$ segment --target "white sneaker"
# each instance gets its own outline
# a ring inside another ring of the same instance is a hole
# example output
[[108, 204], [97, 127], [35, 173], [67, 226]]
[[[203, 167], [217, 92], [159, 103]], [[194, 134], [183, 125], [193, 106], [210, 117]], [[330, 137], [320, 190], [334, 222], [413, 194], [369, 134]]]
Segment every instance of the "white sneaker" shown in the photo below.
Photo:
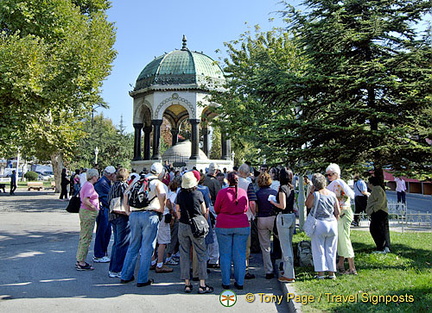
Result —
[[110, 258], [106, 256], [105, 256], [101, 258], [99, 258], [93, 257], [93, 261], [96, 263], [106, 263], [110, 262]]
[[171, 259], [166, 261], [165, 264], [170, 265], [178, 265], [179, 263], [179, 262], [171, 258]]
[[387, 252], [383, 251], [374, 251], [371, 253], [376, 254], [384, 254]]
[[112, 278], [120, 278], [121, 276], [121, 272], [113, 272], [109, 271], [109, 277]]
[[391, 252], [389, 248], [387, 247], [385, 247], [383, 251], [385, 252], [383, 253], [390, 253]]

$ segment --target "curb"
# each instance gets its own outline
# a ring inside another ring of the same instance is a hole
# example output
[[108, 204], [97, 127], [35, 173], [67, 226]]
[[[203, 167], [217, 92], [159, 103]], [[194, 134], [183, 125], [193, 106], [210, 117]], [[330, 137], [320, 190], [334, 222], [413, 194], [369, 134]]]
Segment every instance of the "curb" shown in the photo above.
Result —
[[[287, 283], [279, 282], [279, 283], [284, 295], [286, 296], [288, 293], [292, 293], [297, 294], [295, 288], [294, 283]], [[290, 300], [287, 304], [290, 313], [292, 313], [296, 312], [300, 313], [302, 312], [301, 307], [302, 309], [301, 303], [300, 303]]]
[[[297, 295], [297, 293], [295, 287], [295, 282], [293, 283], [286, 283], [278, 281], [278, 282], [283, 293], [287, 298], [288, 293], [292, 293], [296, 295]], [[293, 313], [301, 313], [302, 311], [302, 304], [291, 300], [287, 303], [288, 308], [288, 312]], [[280, 268], [276, 267], [277, 277], [280, 277], [279, 269]]]

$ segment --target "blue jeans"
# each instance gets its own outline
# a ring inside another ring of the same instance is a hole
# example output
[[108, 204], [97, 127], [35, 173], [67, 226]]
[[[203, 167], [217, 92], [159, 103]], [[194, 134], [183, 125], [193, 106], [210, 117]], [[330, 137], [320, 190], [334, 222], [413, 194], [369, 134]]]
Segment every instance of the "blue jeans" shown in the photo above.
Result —
[[289, 214], [278, 214], [276, 220], [276, 224], [278, 232], [280, 244], [282, 252], [284, 277], [289, 278], [295, 278], [294, 267], [294, 260], [292, 244], [292, 240], [296, 223], [296, 217], [294, 213]]
[[108, 246], [110, 241], [111, 233], [111, 226], [109, 220], [109, 209], [101, 207], [101, 210], [100, 210], [96, 220], [97, 226], [95, 239], [94, 250], [94, 256], [97, 258], [101, 258], [108, 255]]
[[111, 221], [112, 227], [113, 227], [114, 241], [112, 248], [111, 255], [111, 261], [109, 267], [109, 271], [114, 272], [121, 272], [126, 254], [129, 246], [130, 236], [130, 232], [129, 217], [126, 215], [122, 215]]
[[140, 262], [137, 283], [146, 283], [148, 280], [148, 276], [152, 255], [155, 248], [157, 231], [158, 232], [159, 218], [156, 212], [152, 211], [142, 211], [140, 212], [132, 212], [129, 217], [129, 220], [131, 232], [131, 238], [124, 262], [121, 275], [121, 279], [126, 280], [130, 280], [134, 276], [134, 272], [138, 256], [140, 253]]
[[244, 283], [244, 277], [246, 273], [246, 245], [250, 231], [250, 227], [244, 227], [242, 228], [215, 228], [219, 246], [220, 260], [220, 264], [222, 279], [222, 284], [226, 285], [230, 285], [231, 267], [231, 261], [234, 263], [234, 277], [237, 284], [242, 286]]

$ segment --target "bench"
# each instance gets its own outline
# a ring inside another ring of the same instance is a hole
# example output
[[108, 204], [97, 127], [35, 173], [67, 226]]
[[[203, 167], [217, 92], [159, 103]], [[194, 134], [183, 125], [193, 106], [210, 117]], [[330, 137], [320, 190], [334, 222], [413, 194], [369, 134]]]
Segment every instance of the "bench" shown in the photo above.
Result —
[[51, 181], [50, 186], [51, 187], [45, 187], [45, 190], [55, 190], [56, 184], [55, 186], [55, 181]]
[[28, 191], [32, 190], [33, 189], [40, 191], [41, 190], [45, 187], [43, 187], [43, 182], [28, 182], [27, 185]]

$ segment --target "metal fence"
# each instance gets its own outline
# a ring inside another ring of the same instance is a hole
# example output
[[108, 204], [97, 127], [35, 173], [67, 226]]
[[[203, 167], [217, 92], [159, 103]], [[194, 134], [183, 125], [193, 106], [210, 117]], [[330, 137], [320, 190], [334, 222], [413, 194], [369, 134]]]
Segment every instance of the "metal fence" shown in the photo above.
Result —
[[[402, 203], [388, 201], [388, 212], [389, 222], [391, 227], [401, 227], [402, 233], [406, 230], [421, 230], [432, 231], [432, 212], [422, 212], [408, 209], [406, 205]], [[365, 221], [369, 222], [368, 216], [364, 213], [360, 213], [360, 217], [361, 221]]]

